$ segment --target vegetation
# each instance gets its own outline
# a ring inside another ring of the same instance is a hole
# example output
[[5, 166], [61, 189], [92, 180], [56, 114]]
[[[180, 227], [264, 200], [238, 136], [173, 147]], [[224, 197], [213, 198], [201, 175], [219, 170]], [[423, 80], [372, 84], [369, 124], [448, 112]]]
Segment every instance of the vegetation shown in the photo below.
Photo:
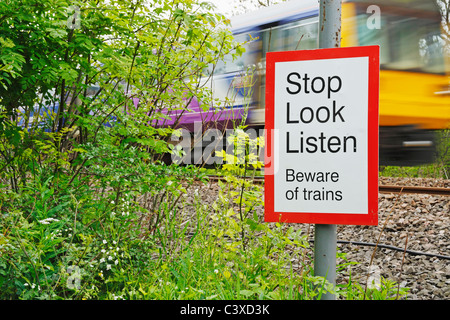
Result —
[[[156, 122], [169, 121], [162, 109], [183, 112], [196, 96], [206, 109], [215, 103], [201, 80], [202, 71], [228, 53], [239, 54], [242, 50], [222, 25], [226, 24], [224, 17], [211, 13], [209, 5], [187, 0], [123, 1], [7, 0], [0, 4], [0, 299], [315, 299], [331, 288], [312, 272], [309, 244], [301, 233], [286, 225], [264, 223], [254, 209], [263, 205], [261, 188], [241, 178], [260, 166], [247, 152], [250, 143], [263, 144], [260, 140], [252, 142], [238, 124], [233, 139], [240, 160], [224, 167], [227, 179], [221, 186], [217, 199], [210, 204], [204, 203], [200, 187], [207, 181], [203, 171], [193, 166], [166, 165], [159, 160], [163, 154], [176, 151], [167, 140], [176, 133], [170, 126], [157, 126]], [[376, 294], [364, 295], [356, 284], [334, 289], [339, 296], [350, 299], [363, 298], [390, 299], [393, 285], [387, 282]]]

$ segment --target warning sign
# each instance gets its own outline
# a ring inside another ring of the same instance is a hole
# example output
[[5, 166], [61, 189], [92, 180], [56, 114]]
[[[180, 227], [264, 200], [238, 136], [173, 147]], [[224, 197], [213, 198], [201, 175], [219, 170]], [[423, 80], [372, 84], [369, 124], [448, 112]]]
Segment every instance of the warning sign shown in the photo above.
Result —
[[377, 225], [378, 177], [378, 102], [379, 80], [379, 46], [369, 46], [367, 47], [340, 48], [268, 53], [266, 57], [267, 68], [266, 79], [266, 121], [265, 220], [269, 222], [294, 222], [305, 223]]

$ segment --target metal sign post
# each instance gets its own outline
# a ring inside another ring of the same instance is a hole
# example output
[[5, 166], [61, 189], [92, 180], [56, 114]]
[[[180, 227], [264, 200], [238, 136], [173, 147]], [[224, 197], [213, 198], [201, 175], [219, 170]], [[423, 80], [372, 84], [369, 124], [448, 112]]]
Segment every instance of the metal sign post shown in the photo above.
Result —
[[[337, 237], [336, 225], [329, 225], [315, 224], [314, 256], [314, 272], [316, 276], [322, 276], [335, 287], [336, 281], [336, 259]], [[319, 48], [327, 48], [340, 47], [341, 33], [341, 0], [320, 0], [319, 17]], [[330, 293], [326, 293], [321, 296], [321, 300], [335, 300], [335, 295]]]

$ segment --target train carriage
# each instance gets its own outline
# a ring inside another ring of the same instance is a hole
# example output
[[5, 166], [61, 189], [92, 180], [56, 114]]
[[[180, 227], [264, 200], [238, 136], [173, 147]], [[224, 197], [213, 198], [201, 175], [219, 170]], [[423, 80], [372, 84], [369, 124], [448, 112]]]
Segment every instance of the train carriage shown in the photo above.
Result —
[[[380, 45], [380, 101], [379, 105], [380, 143], [380, 165], [414, 165], [431, 162], [435, 152], [435, 131], [450, 128], [450, 81], [446, 61], [445, 50], [449, 50], [441, 36], [441, 15], [434, 1], [411, 0], [393, 1], [354, 0], [342, 2], [342, 15], [341, 46]], [[249, 105], [248, 125], [255, 128], [264, 128], [265, 64], [265, 54], [270, 51], [308, 50], [318, 48], [319, 5], [317, 0], [287, 2], [236, 17], [231, 20], [232, 31], [237, 41], [246, 41], [246, 52], [236, 60], [228, 59], [216, 66], [211, 86], [215, 98], [224, 99], [231, 94], [236, 102], [231, 106], [235, 111], [235, 115], [243, 115], [242, 109]], [[245, 94], [252, 85], [250, 100], [245, 101]]]
[[[380, 45], [380, 99], [379, 103], [380, 147], [380, 165], [415, 165], [433, 162], [436, 148], [435, 137], [437, 131], [450, 128], [450, 46], [441, 35], [441, 14], [434, 0], [344, 0], [342, 6], [341, 47]], [[164, 119], [151, 121], [152, 125], [182, 127], [194, 137], [199, 123], [204, 131], [210, 128], [229, 128], [235, 122], [244, 119], [247, 125], [258, 133], [263, 133], [265, 118], [265, 57], [267, 52], [274, 51], [309, 50], [318, 48], [319, 18], [319, 2], [315, 0], [303, 0], [286, 2], [231, 18], [231, 29], [236, 41], [244, 43], [245, 52], [235, 60], [232, 53], [206, 74], [204, 85], [211, 88], [213, 99], [222, 103], [211, 108], [205, 107], [199, 97], [191, 97], [188, 110], [181, 108], [166, 109]], [[194, 160], [190, 151], [195, 139], [181, 143], [188, 154], [185, 163], [200, 163], [204, 155]], [[47, 108], [46, 112], [57, 112], [57, 105]], [[202, 140], [203, 147], [208, 146], [211, 140]], [[139, 99], [135, 98], [132, 103], [138, 108]], [[111, 124], [116, 120], [111, 118]]]

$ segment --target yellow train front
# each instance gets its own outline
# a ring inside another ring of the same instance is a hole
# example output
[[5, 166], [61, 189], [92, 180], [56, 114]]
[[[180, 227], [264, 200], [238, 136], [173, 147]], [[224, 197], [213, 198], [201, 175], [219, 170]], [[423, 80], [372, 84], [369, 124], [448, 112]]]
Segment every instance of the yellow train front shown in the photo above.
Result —
[[434, 1], [399, 1], [398, 6], [392, 1], [377, 2], [357, 1], [343, 4], [343, 27], [342, 46], [349, 46], [376, 44], [380, 45], [380, 137], [380, 164], [393, 165], [413, 165], [432, 162], [435, 154], [435, 131], [450, 128], [450, 82], [444, 52], [450, 48], [441, 35], [441, 15]]
[[[442, 34], [442, 20], [440, 12], [434, 1], [412, 0], [392, 1], [357, 0], [342, 2], [342, 17], [341, 46], [380, 45], [380, 51], [380, 165], [414, 165], [433, 162], [435, 154], [435, 132], [450, 128], [450, 85], [448, 53], [450, 49], [450, 43], [446, 43]], [[287, 2], [232, 19], [233, 32], [238, 40], [247, 40], [246, 52], [241, 59], [230, 64], [237, 71], [253, 70], [253, 91], [250, 106], [249, 120], [251, 127], [264, 127], [265, 54], [270, 51], [304, 50], [317, 48], [319, 6], [317, 0], [304, 0]], [[221, 75], [217, 75], [216, 80], [218, 89]], [[225, 66], [222, 75], [230, 75]]]

